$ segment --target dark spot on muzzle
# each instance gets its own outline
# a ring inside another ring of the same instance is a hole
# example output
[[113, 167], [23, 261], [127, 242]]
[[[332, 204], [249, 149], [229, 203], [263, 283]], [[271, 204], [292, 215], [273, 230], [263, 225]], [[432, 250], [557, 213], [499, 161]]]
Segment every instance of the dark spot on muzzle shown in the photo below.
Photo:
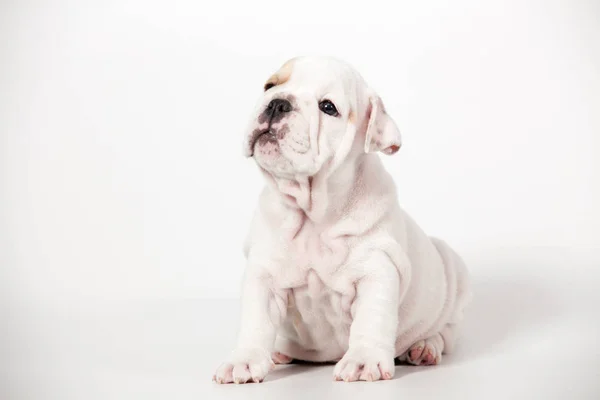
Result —
[[279, 140], [281, 140], [289, 133], [290, 129], [288, 125], [289, 124], [286, 124], [278, 128], [275, 133], [276, 138]]

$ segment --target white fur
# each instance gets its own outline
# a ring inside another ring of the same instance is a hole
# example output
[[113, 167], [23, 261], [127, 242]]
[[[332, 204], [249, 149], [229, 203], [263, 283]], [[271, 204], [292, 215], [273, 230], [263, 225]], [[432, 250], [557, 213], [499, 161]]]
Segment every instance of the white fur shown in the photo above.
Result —
[[[409, 359], [411, 350], [422, 351], [425, 342], [433, 350], [436, 364], [441, 354], [452, 349], [456, 329], [469, 298], [467, 271], [460, 257], [443, 241], [427, 236], [399, 206], [395, 184], [375, 152], [394, 154], [401, 145], [400, 133], [379, 98], [354, 69], [339, 60], [319, 57], [301, 57], [286, 63], [284, 82], [266, 91], [258, 104], [256, 118], [251, 122], [245, 143], [246, 156], [254, 156], [267, 181], [252, 223], [245, 247], [247, 266], [243, 282], [241, 324], [237, 345], [227, 361], [218, 368], [214, 378], [219, 383], [261, 381], [273, 365], [271, 355], [276, 352], [298, 359], [310, 361], [335, 361], [334, 377], [343, 381], [389, 379], [394, 375], [394, 358]], [[286, 125], [290, 130], [275, 143], [253, 143], [253, 132], [268, 125], [257, 120], [271, 99], [292, 96], [295, 110], [271, 128], [275, 134]], [[337, 118], [319, 111], [318, 102], [326, 98], [334, 102], [340, 114]]]

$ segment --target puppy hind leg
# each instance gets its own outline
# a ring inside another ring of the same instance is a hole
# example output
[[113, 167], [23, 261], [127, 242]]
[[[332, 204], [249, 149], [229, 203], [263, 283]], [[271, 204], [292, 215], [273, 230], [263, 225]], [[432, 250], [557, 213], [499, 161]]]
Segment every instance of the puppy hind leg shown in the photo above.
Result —
[[458, 324], [453, 324], [449, 323], [444, 326], [445, 327], [441, 330], [440, 335], [443, 340], [444, 344], [444, 354], [450, 354], [454, 349], [457, 337], [458, 337]]
[[288, 364], [292, 362], [293, 360], [292, 358], [282, 353], [278, 352], [274, 352], [271, 354], [271, 358], [274, 363], [279, 365], [282, 364]]
[[418, 366], [433, 365], [438, 365], [441, 361], [444, 350], [444, 341], [440, 333], [438, 333], [430, 337], [415, 343], [401, 356], [398, 359], [407, 363]]
[[457, 335], [458, 324], [446, 324], [440, 332], [428, 338], [415, 343], [402, 355], [397, 360], [418, 366], [433, 365], [437, 365], [441, 363], [442, 358], [442, 354], [449, 354], [453, 351]]

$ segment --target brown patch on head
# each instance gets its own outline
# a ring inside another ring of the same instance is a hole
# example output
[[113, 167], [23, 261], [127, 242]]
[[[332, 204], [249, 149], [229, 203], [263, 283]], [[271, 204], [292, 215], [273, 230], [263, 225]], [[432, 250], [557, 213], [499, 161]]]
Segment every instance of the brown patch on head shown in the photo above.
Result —
[[283, 84], [290, 79], [293, 68], [293, 64], [296, 59], [291, 59], [284, 64], [279, 70], [268, 79], [264, 86], [265, 91], [275, 86]]
[[352, 111], [350, 111], [348, 118], [348, 120], [349, 122], [354, 124], [355, 122], [355, 113]]

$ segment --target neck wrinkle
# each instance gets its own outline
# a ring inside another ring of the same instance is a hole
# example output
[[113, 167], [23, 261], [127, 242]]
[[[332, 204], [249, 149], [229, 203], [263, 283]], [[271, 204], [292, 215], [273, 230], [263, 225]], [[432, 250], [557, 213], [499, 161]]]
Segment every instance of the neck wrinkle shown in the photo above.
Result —
[[355, 193], [362, 187], [355, 184], [362, 181], [362, 176], [364, 171], [363, 164], [368, 155], [361, 155], [352, 162], [350, 167], [330, 171], [331, 163], [311, 177], [305, 177], [288, 178], [278, 177], [268, 174], [273, 186], [281, 195], [281, 201], [287, 206], [301, 212], [310, 220], [315, 223], [324, 223], [338, 221], [348, 209], [349, 205], [355, 197]]

